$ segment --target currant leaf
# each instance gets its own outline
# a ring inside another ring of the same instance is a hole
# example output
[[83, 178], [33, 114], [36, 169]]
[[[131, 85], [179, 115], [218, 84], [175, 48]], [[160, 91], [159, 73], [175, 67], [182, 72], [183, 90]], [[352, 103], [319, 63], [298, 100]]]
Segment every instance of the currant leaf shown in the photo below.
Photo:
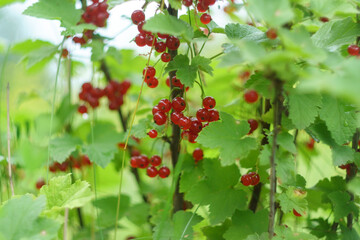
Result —
[[279, 201], [281, 208], [285, 213], [293, 211], [294, 208], [298, 213], [303, 214], [303, 212], [305, 212], [307, 206], [307, 202], [305, 198], [306, 194], [301, 193], [296, 189], [293, 187], [289, 187], [286, 191], [278, 195], [277, 198]]
[[82, 143], [80, 139], [68, 135], [64, 135], [64, 136], [59, 137], [52, 139], [51, 139], [49, 147], [50, 155], [51, 158], [55, 161], [61, 163], [65, 161], [77, 148]]
[[220, 157], [222, 165], [230, 165], [234, 163], [237, 158], [242, 158], [247, 156], [251, 150], [256, 149], [257, 145], [256, 140], [250, 137], [245, 137], [249, 131], [250, 128], [248, 123], [246, 121], [242, 121], [238, 124], [234, 118], [230, 115], [221, 111], [220, 116], [220, 121], [210, 123], [208, 127], [204, 128], [200, 133], [196, 141], [206, 147], [213, 148], [220, 148]]
[[257, 27], [250, 26], [246, 24], [238, 24], [230, 23], [225, 26], [225, 33], [227, 37], [231, 40], [236, 40], [245, 39], [257, 42], [261, 42], [267, 40], [267, 38], [264, 32], [256, 28]]
[[345, 217], [350, 213], [354, 213], [356, 217], [357, 216], [359, 212], [359, 210], [356, 206], [354, 202], [350, 200], [350, 196], [347, 192], [341, 191], [337, 191], [330, 193], [328, 196], [332, 203], [334, 208], [334, 220], [338, 222], [341, 218]]
[[170, 62], [169, 63], [165, 69], [165, 72], [176, 71], [176, 77], [181, 80], [182, 83], [186, 86], [193, 87], [194, 83], [195, 80], [197, 76], [197, 72], [198, 68], [195, 66], [189, 64], [190, 62], [188, 57], [182, 54], [178, 55]]

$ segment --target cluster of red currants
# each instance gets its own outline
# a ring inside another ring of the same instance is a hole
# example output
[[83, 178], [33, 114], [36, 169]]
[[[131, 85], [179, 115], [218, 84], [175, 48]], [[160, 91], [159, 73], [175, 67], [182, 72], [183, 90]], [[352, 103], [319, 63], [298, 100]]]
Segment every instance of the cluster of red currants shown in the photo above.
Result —
[[159, 82], [157, 78], [155, 77], [156, 73], [156, 69], [154, 67], [150, 66], [144, 68], [143, 73], [145, 83], [151, 88], [155, 88], [157, 87]]
[[141, 10], [135, 10], [131, 16], [132, 22], [137, 26], [139, 33], [135, 38], [135, 42], [139, 47], [148, 46], [152, 47], [153, 46], [158, 53], [162, 53], [161, 58], [162, 62], [168, 62], [172, 59], [170, 53], [166, 52], [167, 49], [172, 50], [177, 50], [180, 45], [180, 41], [177, 37], [159, 33], [155, 34], [150, 32], [143, 29], [143, 25], [145, 24], [145, 13]]
[[[109, 17], [107, 0], [105, 0], [101, 2], [98, 1], [100, 0], [93, 0], [93, 3], [87, 7], [85, 11], [82, 15], [82, 17], [80, 23], [84, 22], [93, 24], [98, 27], [103, 27], [106, 25], [106, 21]], [[73, 37], [73, 41], [82, 45], [87, 44], [88, 40], [92, 39], [94, 30], [84, 30], [82, 36], [77, 36]]]
[[358, 45], [352, 44], [353, 45], [349, 45], [347, 49], [348, 53], [352, 56], [360, 56], [360, 47]]
[[[109, 103], [109, 110], [117, 110], [123, 103], [123, 97], [127, 92], [131, 85], [129, 81], [126, 80], [120, 83], [116, 81], [110, 81], [107, 86], [103, 89], [99, 88], [94, 88], [91, 83], [87, 82], [82, 85], [82, 90], [79, 94], [79, 99], [84, 101], [88, 103], [92, 108], [97, 108], [99, 105], [99, 100], [104, 96], [108, 97]], [[86, 105], [80, 105], [78, 108], [78, 112], [82, 114], [87, 113], [87, 109]]]
[[250, 185], [254, 186], [258, 184], [260, 181], [260, 177], [257, 173], [253, 172], [251, 172], [249, 173], [244, 175], [243, 174], [241, 178], [241, 182], [244, 186], [248, 186]]
[[[203, 14], [201, 15], [200, 20], [205, 25], [211, 22], [212, 19], [210, 15], [206, 13], [203, 12], [205, 12], [209, 10], [209, 6], [211, 6], [215, 4], [216, 2], [216, 0], [198, 0], [197, 3], [196, 8], [198, 12], [201, 12], [205, 14]], [[193, 0], [182, 0], [182, 2], [184, 6], [189, 7], [193, 5]]]
[[139, 168], [143, 169], [147, 168], [147, 175], [151, 178], [158, 176], [161, 178], [167, 178], [170, 174], [170, 170], [169, 168], [165, 166], [161, 166], [160, 168], [155, 168], [160, 166], [162, 162], [162, 160], [160, 156], [156, 155], [153, 156], [149, 159], [146, 155], [142, 154], [141, 155], [133, 156], [131, 157], [130, 162], [131, 167], [135, 168]]
[[49, 171], [54, 173], [58, 171], [65, 172], [67, 171], [69, 166], [76, 169], [80, 169], [83, 167], [92, 165], [92, 163], [88, 157], [87, 155], [82, 155], [77, 158], [71, 156], [62, 163], [55, 162], [51, 165], [49, 167]]

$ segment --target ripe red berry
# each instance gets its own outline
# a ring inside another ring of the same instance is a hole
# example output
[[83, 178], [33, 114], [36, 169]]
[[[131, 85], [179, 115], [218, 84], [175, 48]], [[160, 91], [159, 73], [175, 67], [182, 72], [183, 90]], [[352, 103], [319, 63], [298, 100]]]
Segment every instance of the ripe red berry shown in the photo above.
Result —
[[163, 34], [159, 33], [157, 34], [159, 38], [164, 39], [166, 39], [170, 36], [167, 34]]
[[276, 39], [277, 37], [277, 33], [276, 29], [271, 28], [266, 32], [266, 36], [270, 39]]
[[251, 176], [247, 174], [243, 175], [242, 175], [241, 179], [241, 183], [245, 186], [247, 186], [251, 185], [252, 181]]
[[67, 49], [64, 48], [62, 51], [62, 54], [61, 54], [63, 58], [67, 58], [69, 53]]
[[199, 1], [197, 5], [197, 10], [200, 12], [206, 12], [208, 9], [208, 5], [204, 4], [203, 1]]
[[172, 87], [177, 87], [182, 89], [183, 88], [183, 84], [181, 83], [180, 79], [177, 79], [176, 76], [173, 76], [171, 80]]
[[171, 55], [168, 53], [162, 53], [161, 58], [162, 61], [165, 62], [169, 62], [171, 59]]
[[156, 88], [158, 85], [158, 79], [156, 77], [152, 77], [154, 78], [149, 78], [151, 79], [147, 80], [147, 85], [151, 88]]
[[151, 46], [155, 45], [157, 41], [156, 42], [156, 38], [154, 38], [154, 36], [150, 34], [148, 34], [148, 36], [147, 34], [145, 38], [146, 44], [146, 45], [151, 47]]
[[191, 125], [189, 129], [191, 133], [197, 134], [201, 131], [203, 127], [201, 122], [196, 118], [192, 118], [190, 119], [191, 121]]
[[149, 160], [147, 156], [145, 155], [141, 155], [136, 158], [136, 163], [138, 168], [143, 168], [141, 169], [147, 168], [149, 164]]
[[192, 155], [195, 161], [196, 162], [197, 162], [203, 159], [203, 150], [199, 148], [196, 148], [193, 152], [193, 153]]
[[152, 112], [153, 115], [158, 112], [161, 111], [159, 107], [157, 106], [159, 105], [157, 105], [153, 107]]
[[170, 80], [168, 76], [166, 79], [166, 84], [169, 88], [170, 86]]
[[169, 36], [166, 40], [166, 45], [168, 49], [173, 50], [177, 50], [180, 45], [180, 42], [178, 38], [174, 36]]
[[299, 217], [303, 216], [295, 210], [294, 208], [293, 210], [293, 214], [298, 217]]
[[158, 172], [158, 175], [162, 178], [167, 178], [170, 174], [170, 169], [168, 167], [164, 166], [160, 168]]
[[152, 178], [157, 176], [158, 174], [158, 170], [153, 166], [151, 166], [147, 168], [147, 175]]
[[171, 120], [174, 124], [178, 125], [180, 120], [184, 115], [180, 112], [172, 112], [171, 115]]
[[137, 156], [133, 156], [132, 158], [131, 156], [130, 163], [131, 167], [133, 168], [137, 168], [138, 167], [137, 163], [137, 159], [138, 157]]
[[136, 34], [135, 41], [135, 42], [137, 46], [142, 47], [146, 45], [146, 35], [142, 33], [141, 33], [137, 35]]
[[151, 34], [152, 33], [143, 29], [143, 25], [147, 22], [143, 21], [141, 22], [137, 25], [137, 27], [139, 32], [145, 35], [147, 34]]
[[325, 17], [321, 17], [318, 19], [322, 22], [324, 22], [324, 23], [329, 21], [329, 18]]
[[87, 113], [87, 107], [84, 105], [80, 105], [78, 108], [78, 112], [81, 114], [83, 114]]
[[353, 45], [349, 45], [347, 49], [348, 53], [353, 56], [355, 56], [359, 55], [360, 50], [359, 46], [358, 46], [354, 44]]
[[196, 138], [199, 136], [197, 135], [199, 134], [195, 133], [189, 131], [188, 136], [188, 141], [191, 143], [196, 143]]
[[210, 23], [212, 19], [210, 15], [206, 13], [205, 12], [202, 16], [201, 14], [200, 20], [202, 23], [206, 25]]
[[244, 97], [245, 101], [248, 103], [253, 103], [257, 101], [258, 99], [258, 93], [254, 90], [249, 90], [245, 92]]
[[309, 142], [306, 143], [306, 145], [309, 150], [313, 150], [315, 142], [315, 141], [312, 137], [309, 141]]
[[156, 155], [155, 155], [151, 157], [150, 160], [150, 164], [153, 166], [159, 166], [162, 162], [162, 160], [160, 156]]
[[181, 97], [177, 97], [173, 99], [172, 104], [172, 108], [175, 110], [173, 111], [181, 112], [186, 108], [186, 104], [183, 98]]
[[143, 71], [143, 76], [145, 76], [145, 81], [150, 79], [154, 77], [156, 73], [156, 71], [154, 67], [150, 66], [146, 67], [145, 67]]
[[165, 113], [164, 113], [160, 111], [158, 112], [156, 112], [153, 117], [154, 121], [157, 125], [162, 125], [166, 123], [166, 121], [167, 117], [166, 117]]
[[156, 138], [158, 134], [156, 130], [154, 129], [153, 129], [149, 131], [148, 134], [150, 138]]
[[260, 182], [260, 176], [256, 173], [252, 173], [251, 178], [251, 185], [255, 186], [256, 185]]
[[90, 166], [92, 165], [92, 163], [87, 155], [82, 155], [81, 158], [81, 164], [85, 166], [87, 165]]
[[136, 10], [132, 13], [131, 17], [132, 21], [135, 25], [137, 25], [141, 22], [145, 20], [145, 15], [143, 11], [141, 10]]
[[171, 102], [167, 99], [163, 99], [159, 101], [158, 105], [157, 105], [160, 110], [161, 111], [165, 113], [169, 112], [171, 109]]
[[258, 122], [254, 119], [249, 119], [248, 122], [250, 126], [250, 129], [248, 134], [250, 134], [254, 132], [258, 127]]
[[44, 179], [39, 179], [36, 183], [36, 187], [39, 191], [41, 188], [41, 187], [45, 185], [45, 183]]
[[209, 120], [207, 121], [212, 122], [219, 120], [219, 113], [218, 111], [214, 109], [211, 109], [207, 112], [209, 112]]
[[91, 83], [87, 82], [85, 82], [82, 86], [82, 90], [85, 92], [90, 92], [92, 89], [93, 88]]
[[209, 96], [210, 97], [205, 97], [203, 100], [202, 105], [203, 103], [204, 108], [209, 109], [211, 109], [215, 107], [216, 103], [215, 99], [214, 98]]
[[201, 122], [205, 122], [209, 120], [210, 114], [209, 116], [209, 112], [206, 108], [202, 108], [200, 109], [196, 112], [196, 116], [199, 121]]
[[190, 118], [189, 118], [185, 116], [184, 116], [180, 118], [179, 123], [180, 124], [178, 124], [181, 129], [186, 130], [190, 128], [191, 126], [191, 122]]
[[192, 5], [193, 1], [194, 0], [183, 0], [182, 2], [184, 6], [189, 7]]
[[161, 53], [165, 51], [166, 49], [166, 43], [162, 42], [156, 42], [155, 45], [155, 50], [159, 53]]

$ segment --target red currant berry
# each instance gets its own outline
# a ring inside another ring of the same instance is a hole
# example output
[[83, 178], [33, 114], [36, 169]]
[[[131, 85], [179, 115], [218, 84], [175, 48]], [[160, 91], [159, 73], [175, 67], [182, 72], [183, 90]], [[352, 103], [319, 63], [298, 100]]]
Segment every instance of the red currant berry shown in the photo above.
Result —
[[153, 115], [158, 112], [161, 111], [159, 107], [157, 106], [159, 105], [157, 105], [153, 107], [152, 112]]
[[164, 62], [168, 62], [171, 61], [171, 55], [168, 53], [163, 53], [161, 56], [161, 60]]
[[353, 56], [355, 56], [359, 55], [360, 50], [359, 46], [352, 44], [354, 45], [349, 45], [347, 49], [348, 53]]
[[163, 34], [159, 33], [157, 34], [159, 38], [164, 39], [166, 39], [170, 36], [167, 34]]
[[145, 68], [144, 68], [143, 72], [143, 76], [145, 76], [145, 81], [150, 79], [154, 77], [156, 73], [156, 71], [154, 67], [150, 66], [149, 66]]
[[151, 46], [155, 45], [157, 41], [156, 42], [156, 38], [154, 38], [154, 36], [150, 34], [148, 34], [147, 36], [146, 34], [145, 42], [146, 40], [146, 45], [151, 47]]
[[209, 112], [206, 108], [202, 108], [200, 109], [196, 112], [196, 116], [199, 121], [201, 122], [205, 122], [209, 120], [210, 114], [209, 116]]
[[133, 156], [132, 158], [131, 156], [130, 163], [131, 167], [133, 168], [137, 168], [138, 167], [137, 162], [138, 156]]
[[151, 129], [148, 133], [149, 137], [152, 138], [156, 138], [158, 134], [156, 130], [154, 128], [152, 131]]
[[258, 99], [258, 93], [254, 90], [249, 90], [245, 92], [244, 97], [245, 101], [248, 103], [255, 103]]
[[250, 126], [250, 129], [248, 134], [250, 134], [254, 132], [258, 127], [258, 122], [254, 119], [249, 119], [248, 122]]
[[212, 122], [219, 120], [219, 113], [218, 111], [214, 109], [211, 109], [207, 112], [209, 112], [209, 120], [207, 121]]
[[[204, 4], [210, 6], [215, 4], [216, 2], [216, 0], [203, 0]], [[233, 3], [233, 0], [232, 1]]]
[[350, 168], [350, 164], [345, 164], [347, 165], [342, 164], [344, 165], [340, 165], [339, 168], [346, 170], [344, 169], [349, 169]]
[[189, 131], [188, 137], [188, 141], [191, 143], [196, 143], [196, 139], [198, 136], [198, 134], [194, 133]]
[[174, 124], [179, 125], [180, 118], [181, 119], [184, 115], [180, 112], [172, 112], [171, 115], [171, 120]]
[[151, 166], [147, 168], [147, 175], [152, 178], [156, 177], [158, 174], [158, 170], [153, 166]]
[[193, 1], [194, 0], [183, 0], [182, 2], [184, 6], [189, 7], [192, 5]]
[[90, 166], [92, 165], [92, 163], [87, 155], [83, 155], [82, 157], [81, 155], [81, 164], [85, 166], [87, 165]]
[[174, 36], [169, 36], [166, 40], [166, 45], [168, 49], [173, 50], [177, 50], [179, 48], [180, 44], [180, 42], [178, 38]]
[[83, 114], [87, 113], [87, 107], [84, 105], [80, 105], [78, 108], [78, 112], [81, 114]]
[[135, 41], [135, 42], [137, 46], [142, 47], [146, 45], [146, 35], [142, 33], [141, 33], [137, 35], [136, 34]]
[[90, 92], [92, 89], [93, 88], [91, 83], [87, 82], [82, 85], [82, 90], [85, 92]]
[[139, 168], [143, 168], [141, 169], [147, 168], [149, 164], [149, 160], [147, 156], [145, 155], [141, 155], [137, 157], [137, 167]]
[[132, 149], [131, 154], [132, 158], [134, 156], [140, 156], [141, 153], [140, 152], [138, 149]]
[[203, 127], [201, 122], [196, 118], [191, 118], [191, 125], [189, 129], [191, 133], [197, 134], [201, 131]]
[[300, 217], [303, 216], [294, 209], [293, 208], [293, 213], [296, 217]]
[[324, 23], [329, 21], [329, 18], [325, 17], [321, 17], [318, 19], [322, 22], [324, 22]]
[[157, 125], [164, 125], [166, 122], [167, 117], [166, 117], [165, 113], [164, 113], [160, 111], [158, 112], [156, 112], [153, 117], [154, 121]]
[[147, 85], [151, 88], [156, 88], [158, 85], [158, 79], [156, 77], [152, 77], [154, 78], [151, 78], [147, 81]]
[[256, 185], [260, 182], [260, 176], [256, 173], [254, 173], [251, 177], [251, 185], [255, 186]]
[[41, 187], [45, 185], [45, 183], [44, 179], [39, 179], [36, 183], [36, 187], [39, 191], [41, 188]]
[[143, 25], [147, 22], [143, 21], [139, 23], [137, 27], [139, 32], [146, 35], [146, 34], [150, 34], [152, 33], [143, 29]]
[[196, 162], [197, 162], [203, 159], [203, 150], [199, 148], [196, 148], [193, 152], [193, 153], [192, 155], [195, 161]]
[[170, 80], [168, 76], [166, 79], [166, 84], [169, 88], [170, 86]]
[[251, 176], [247, 174], [243, 175], [242, 175], [241, 179], [241, 183], [245, 186], [247, 186], [251, 185], [252, 181]]
[[155, 50], [159, 53], [161, 53], [165, 51], [166, 49], [166, 43], [162, 42], [156, 42], [155, 45]]
[[206, 12], [208, 9], [208, 5], [205, 4], [201, 1], [199, 1], [197, 5], [197, 10], [200, 12]]
[[65, 49], [63, 49], [61, 54], [63, 58], [67, 58], [69, 53], [67, 49], [63, 48]]
[[180, 79], [177, 79], [176, 76], [173, 76], [171, 80], [172, 87], [177, 87], [182, 89], [183, 88], [183, 84], [181, 83]]
[[215, 99], [212, 97], [206, 97], [204, 98], [202, 103], [203, 103], [204, 108], [209, 109], [211, 109], [215, 107], [216, 103]]
[[190, 128], [191, 126], [191, 121], [188, 117], [184, 116], [185, 117], [181, 117], [179, 121], [179, 124], [178, 124], [181, 129], [186, 130]]
[[277, 37], [277, 33], [276, 29], [271, 28], [266, 32], [266, 36], [270, 39], [276, 39]]
[[135, 10], [132, 14], [131, 16], [132, 22], [136, 25], [145, 20], [145, 15], [143, 11], [141, 10]]
[[181, 97], [177, 97], [173, 99], [172, 104], [172, 108], [175, 110], [173, 111], [181, 112], [186, 108], [186, 104], [183, 98]]
[[150, 160], [150, 164], [153, 166], [159, 166], [162, 162], [162, 160], [160, 156], [156, 155], [155, 155], [151, 157]]
[[202, 16], [201, 14], [200, 20], [202, 23], [206, 25], [210, 23], [212, 19], [210, 15], [206, 13], [205, 12]]
[[158, 175], [162, 178], [167, 178], [170, 174], [170, 169], [168, 167], [164, 166], [160, 168], [158, 172]]
[[171, 102], [167, 99], [163, 99], [159, 101], [158, 106], [160, 110], [161, 111], [165, 113], [169, 112], [171, 109]]
[[309, 142], [306, 143], [306, 145], [309, 150], [313, 150], [314, 148], [315, 141], [312, 137], [309, 141]]

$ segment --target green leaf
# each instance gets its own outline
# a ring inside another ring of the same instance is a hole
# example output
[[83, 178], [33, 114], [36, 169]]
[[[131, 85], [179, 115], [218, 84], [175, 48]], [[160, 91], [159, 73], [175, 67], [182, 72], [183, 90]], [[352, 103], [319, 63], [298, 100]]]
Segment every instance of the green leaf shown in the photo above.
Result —
[[[57, 232], [60, 226], [60, 224], [52, 220], [45, 218], [40, 218], [39, 216], [42, 211], [45, 207], [46, 203], [46, 199], [43, 195], [35, 199], [34, 199], [32, 195], [27, 194], [18, 198], [14, 198], [8, 201], [1, 207], [0, 212], [0, 236], [7, 240], [17, 240], [21, 239], [42, 240], [49, 240], [53, 239], [57, 236]], [[42, 233], [44, 232], [48, 233], [45, 235]]]
[[222, 165], [230, 165], [234, 163], [237, 158], [241, 158], [246, 157], [251, 150], [256, 149], [257, 145], [256, 140], [250, 137], [245, 137], [249, 131], [249, 124], [245, 121], [241, 121], [238, 124], [235, 119], [230, 115], [226, 113], [221, 112], [220, 117], [221, 121], [214, 122], [210, 123], [208, 127], [204, 128], [200, 133], [196, 141], [206, 147], [213, 148], [220, 148], [220, 156]]
[[225, 33], [230, 40], [237, 40], [244, 39], [257, 42], [261, 42], [267, 40], [265, 33], [255, 27], [245, 24], [238, 24], [230, 23], [225, 26]]
[[245, 85], [243, 86], [246, 88], [256, 90], [258, 93], [267, 98], [272, 98], [273, 94], [273, 87], [271, 81], [265, 78], [262, 74], [258, 73], [251, 75], [250, 79], [246, 81]]
[[191, 26], [187, 23], [171, 15], [158, 14], [153, 17], [147, 20], [143, 27], [144, 30], [150, 31], [155, 33], [159, 33], [168, 34], [176, 36], [181, 36], [187, 41], [191, 41], [193, 37], [193, 31]]
[[65, 161], [76, 149], [82, 143], [80, 139], [67, 135], [63, 135], [65, 136], [55, 138], [50, 140], [50, 142], [49, 149], [51, 158], [55, 161], [61, 163]]
[[57, 210], [65, 208], [69, 208], [71, 209], [84, 206], [88, 202], [92, 199], [92, 194], [90, 189], [90, 185], [85, 181], [78, 180], [72, 184], [71, 173], [66, 175], [52, 178], [48, 185], [44, 185], [40, 190], [40, 194], [46, 196], [47, 202], [47, 209], [53, 209]]
[[351, 147], [347, 146], [337, 145], [331, 149], [332, 153], [333, 163], [335, 166], [339, 166], [343, 164], [346, 164], [353, 161], [355, 152], [354, 151]]
[[314, 122], [317, 115], [322, 104], [321, 95], [313, 94], [301, 94], [294, 92], [291, 93], [293, 94], [289, 94], [289, 117], [292, 121], [295, 126], [299, 129], [303, 129], [307, 127]]
[[174, 214], [173, 219], [173, 231], [172, 240], [176, 240], [181, 239], [182, 236], [183, 238], [184, 239], [193, 239], [193, 226], [197, 224], [202, 221], [203, 218], [196, 214], [191, 212], [178, 211]]
[[213, 76], [213, 68], [209, 65], [211, 64], [211, 60], [208, 58], [203, 57], [198, 55], [199, 56], [195, 56], [192, 60], [191, 65], [196, 67], [212, 76]]
[[92, 47], [91, 50], [92, 54], [91, 57], [91, 61], [99, 61], [105, 57], [104, 46], [105, 46], [103, 42], [104, 41], [98, 40], [93, 40], [90, 45]]
[[286, 191], [278, 195], [277, 200], [278, 198], [282, 211], [286, 213], [291, 212], [294, 208], [298, 213], [303, 214], [305, 211], [307, 206], [307, 202], [305, 198], [306, 194], [301, 193], [298, 189], [297, 191], [294, 187], [289, 187]]
[[360, 180], [359, 178], [355, 178], [349, 182], [347, 188], [349, 191], [357, 195], [360, 195]]
[[336, 51], [340, 47], [344, 45], [353, 43], [356, 39], [360, 30], [360, 24], [353, 21], [352, 18], [349, 17], [344, 19], [331, 21], [324, 24], [322, 26], [312, 37], [314, 44], [319, 47], [325, 48], [330, 51]]
[[269, 25], [274, 27], [278, 27], [292, 20], [294, 16], [288, 0], [275, 0], [271, 1], [265, 0], [248, 0], [248, 8], [251, 14], [252, 14], [257, 18], [265, 21]]
[[295, 154], [297, 152], [296, 147], [294, 143], [294, 137], [290, 134], [286, 132], [280, 132], [282, 133], [278, 134], [278, 138], [277, 140], [279, 145], [286, 150], [290, 152]]
[[354, 203], [354, 202], [350, 200], [350, 196], [347, 192], [341, 191], [337, 191], [330, 193], [328, 196], [332, 203], [334, 208], [334, 220], [337, 222], [342, 218], [347, 216], [350, 213], [355, 213], [355, 215], [358, 215], [358, 209]]
[[26, 0], [2, 0], [0, 3], [0, 8], [5, 6], [11, 4], [19, 2], [23, 2]]
[[195, 163], [195, 162], [192, 156], [188, 155], [184, 158], [183, 167], [183, 173], [181, 174], [180, 185], [180, 192], [186, 192], [190, 190], [194, 185], [196, 183], [203, 179], [204, 173], [203, 166], [203, 162], [208, 159], [203, 159], [204, 161], [200, 161], [199, 163]]
[[[216, 224], [221, 222], [233, 214], [236, 209], [244, 209], [247, 201], [245, 191], [232, 188], [239, 182], [240, 175], [238, 167], [234, 165], [223, 167], [217, 159], [206, 159], [203, 164], [206, 178], [194, 185], [189, 191], [185, 193], [185, 198], [195, 204], [205, 205], [209, 205], [210, 211], [209, 219], [211, 224]], [[222, 206], [228, 206], [225, 208]]]
[[261, 210], [254, 213], [248, 209], [244, 211], [236, 211], [232, 218], [232, 224], [229, 228], [224, 235], [225, 240], [232, 240], [245, 239], [248, 235], [256, 233], [261, 234], [267, 231], [268, 221], [268, 210]]
[[330, 18], [334, 16], [337, 12], [344, 12], [355, 13], [357, 12], [355, 7], [353, 6], [348, 2], [340, 0], [311, 0], [310, 3], [310, 9], [318, 16], [325, 16]]
[[23, 13], [23, 14], [39, 18], [54, 20], [60, 20], [63, 26], [67, 28], [71, 26], [75, 26], [79, 21], [82, 13], [82, 9], [76, 9], [75, 6], [74, 1], [70, 0], [41, 0], [28, 7]]
[[323, 106], [320, 112], [320, 116], [322, 120], [324, 120], [332, 136], [335, 140], [337, 144], [341, 145], [351, 140], [352, 136], [356, 130], [357, 124], [357, 120], [355, 112], [352, 110], [347, 110], [345, 105], [341, 101], [329, 96], [323, 96]]
[[169, 5], [170, 3], [171, 7], [178, 10], [182, 8], [182, 1], [180, 0], [169, 0]]
[[318, 239], [310, 234], [299, 232], [293, 232], [289, 227], [285, 226], [281, 225], [283, 226], [276, 226], [275, 230], [276, 236], [273, 238], [271, 239], [276, 240], [290, 239], [295, 240], [314, 240]]
[[85, 146], [83, 146], [83, 154], [87, 155], [91, 161], [95, 163], [101, 167], [104, 168], [109, 164], [114, 157], [115, 153], [118, 151], [115, 145], [114, 146], [106, 144], [107, 143], [96, 143]]
[[[98, 208], [100, 211], [100, 213], [98, 217], [99, 221], [98, 221], [100, 226], [105, 227], [112, 227], [114, 224], [116, 220], [116, 212], [118, 200], [118, 196], [105, 196], [107, 197], [102, 197], [97, 199], [92, 202], [94, 206]], [[126, 195], [121, 195], [121, 198], [119, 211], [118, 220], [120, 220], [124, 215], [129, 208], [130, 202], [130, 198]]]
[[228, 219], [221, 224], [222, 225], [212, 226], [207, 226], [203, 228], [202, 229], [203, 234], [205, 235], [207, 240], [225, 240], [223, 237], [224, 234], [228, 229], [231, 225], [231, 221]]
[[181, 80], [182, 84], [187, 85], [185, 86], [193, 87], [195, 79], [196, 79], [197, 73], [198, 68], [195, 66], [189, 64], [189, 59], [187, 56], [183, 55], [179, 54], [181, 55], [178, 55], [170, 62], [169, 63], [165, 69], [165, 72], [176, 71], [176, 77]]
[[[138, 226], [140, 226], [148, 223], [148, 219], [149, 215], [150, 207], [148, 204], [144, 203], [138, 203], [140, 204], [136, 204], [127, 209], [125, 216], [132, 222]], [[123, 209], [121, 206], [120, 209]], [[113, 207], [112, 211], [114, 209]], [[121, 203], [122, 205], [122, 200]]]

